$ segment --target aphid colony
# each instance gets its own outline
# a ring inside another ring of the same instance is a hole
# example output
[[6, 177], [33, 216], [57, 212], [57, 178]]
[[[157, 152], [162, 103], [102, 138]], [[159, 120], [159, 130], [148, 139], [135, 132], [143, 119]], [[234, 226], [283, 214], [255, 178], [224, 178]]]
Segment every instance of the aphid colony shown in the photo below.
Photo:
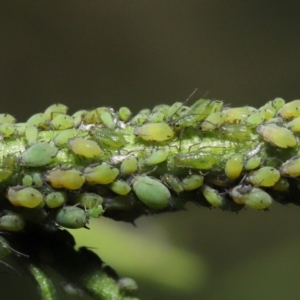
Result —
[[87, 227], [89, 218], [103, 215], [118, 219], [132, 221], [140, 215], [170, 210], [181, 209], [186, 201], [193, 201], [202, 205], [237, 211], [243, 206], [260, 210], [266, 209], [272, 204], [274, 191], [288, 192], [291, 184], [295, 186], [300, 173], [299, 133], [300, 129], [300, 99], [285, 104], [284, 99], [276, 98], [258, 109], [248, 106], [235, 108], [225, 107], [222, 101], [216, 100], [200, 99], [190, 106], [178, 101], [172, 105], [159, 105], [151, 109], [143, 109], [134, 116], [128, 108], [123, 107], [116, 111], [107, 107], [101, 107], [88, 111], [82, 110], [68, 116], [66, 106], [61, 104], [52, 105], [43, 112], [35, 114], [24, 123], [17, 123], [14, 117], [8, 114], [0, 114], [0, 185], [2, 193], [8, 201], [2, 201], [0, 216], [0, 230], [18, 231], [23, 229], [27, 221], [46, 224], [50, 222], [69, 228]]

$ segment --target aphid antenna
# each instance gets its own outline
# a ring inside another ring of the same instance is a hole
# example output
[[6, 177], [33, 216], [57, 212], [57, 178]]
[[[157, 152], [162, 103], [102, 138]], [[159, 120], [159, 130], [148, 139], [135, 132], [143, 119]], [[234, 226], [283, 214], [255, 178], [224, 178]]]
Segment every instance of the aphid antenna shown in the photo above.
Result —
[[[14, 271], [17, 275], [21, 276], [21, 273], [18, 271], [13, 267], [7, 263], [3, 261], [0, 261], [1, 264], [9, 268]], [[6, 272], [4, 273], [8, 273], [10, 272]]]

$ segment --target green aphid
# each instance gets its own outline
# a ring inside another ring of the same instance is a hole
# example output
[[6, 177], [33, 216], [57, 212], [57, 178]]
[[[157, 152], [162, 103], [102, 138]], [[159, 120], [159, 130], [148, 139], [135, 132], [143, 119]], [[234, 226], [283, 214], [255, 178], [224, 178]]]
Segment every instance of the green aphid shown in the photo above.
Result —
[[45, 176], [46, 181], [50, 183], [54, 188], [63, 188], [72, 190], [76, 190], [81, 188], [85, 181], [85, 178], [81, 172], [75, 169], [71, 169], [60, 168], [49, 171]]
[[29, 146], [32, 146], [37, 143], [38, 138], [38, 134], [39, 134], [38, 130], [36, 126], [30, 124], [26, 126], [25, 133], [25, 138]]
[[138, 290], [138, 286], [135, 280], [134, 280], [130, 278], [120, 278], [117, 282], [120, 289], [124, 292], [128, 293], [132, 293]]
[[170, 187], [174, 192], [179, 193], [183, 192], [184, 191], [184, 187], [182, 182], [175, 176], [171, 174], [163, 174], [161, 177], [161, 181]]
[[275, 98], [275, 99], [268, 102], [266, 102], [271, 104], [269, 105], [271, 105], [276, 109], [274, 110], [279, 111], [285, 104], [285, 100], [281, 98]]
[[27, 174], [22, 178], [22, 182], [23, 186], [32, 186], [33, 182], [33, 179], [31, 175]]
[[138, 136], [140, 138], [146, 141], [157, 142], [163, 142], [172, 139], [174, 136], [174, 132], [171, 128], [167, 123], [148, 123], [139, 127], [135, 127], [134, 130], [134, 134]]
[[94, 141], [78, 137], [80, 138], [77, 138], [69, 139], [67, 143], [68, 148], [75, 154], [86, 158], [95, 158], [100, 157], [103, 153], [103, 152], [98, 144]]
[[89, 132], [90, 136], [94, 139], [104, 148], [108, 147], [109, 148], [114, 149], [118, 149], [123, 147], [126, 143], [126, 141], [124, 137], [121, 133], [107, 129], [91, 129]]
[[247, 181], [251, 183], [252, 185], [256, 186], [269, 187], [273, 186], [277, 183], [280, 178], [280, 172], [276, 169], [272, 167], [266, 166], [254, 171], [252, 171], [247, 177]]
[[58, 149], [54, 146], [49, 143], [45, 142], [40, 142], [42, 143], [37, 143], [33, 145], [25, 151], [23, 152], [19, 158], [19, 164], [24, 166], [31, 167], [40, 167], [48, 165], [52, 162], [53, 158], [57, 155]]
[[125, 107], [121, 107], [118, 112], [119, 117], [121, 121], [126, 122], [127, 122], [131, 119], [132, 113], [129, 108]]
[[169, 151], [164, 149], [162, 149], [152, 152], [150, 156], [142, 160], [141, 163], [142, 165], [151, 166], [164, 162], [167, 158], [169, 154]]
[[17, 121], [16, 120], [12, 115], [3, 113], [1, 114], [0, 115], [0, 124], [9, 123], [9, 124], [13, 124]]
[[182, 183], [184, 190], [188, 191], [195, 190], [203, 185], [204, 179], [205, 178], [201, 175], [193, 174], [186, 177], [182, 180]]
[[186, 168], [190, 168], [202, 170], [206, 170], [211, 168], [216, 164], [217, 160], [217, 156], [210, 153], [209, 153], [198, 151], [194, 152], [192, 152], [183, 154], [179, 154], [174, 157], [174, 162], [176, 166], [177, 167]]
[[280, 108], [277, 114], [283, 118], [287, 120], [297, 117], [300, 117], [300, 100], [294, 100], [294, 101], [287, 103]]
[[57, 103], [59, 104], [54, 104], [50, 106], [45, 110], [44, 115], [44, 116], [48, 121], [53, 119], [57, 116], [61, 114], [66, 114], [68, 110], [68, 107], [62, 104]]
[[300, 176], [300, 156], [295, 156], [293, 157], [282, 164], [279, 170], [281, 174], [282, 175], [292, 177], [296, 177]]
[[138, 170], [138, 162], [135, 156], [128, 156], [130, 157], [126, 157], [122, 162], [120, 168], [120, 172], [122, 175], [126, 175], [126, 176], [130, 175], [134, 173]]
[[222, 134], [223, 135], [228, 139], [232, 141], [248, 141], [253, 139], [251, 128], [243, 124], [225, 124], [227, 123], [223, 124], [220, 130], [221, 130]]
[[281, 127], [275, 124], [270, 124], [266, 125], [259, 125], [256, 130], [257, 130], [257, 133], [261, 135], [265, 141], [271, 144], [280, 148], [284, 148], [294, 147], [297, 145], [297, 141], [292, 131], [288, 130], [287, 128]]
[[229, 189], [229, 194], [234, 201], [235, 203], [243, 205], [245, 204], [245, 195], [250, 192], [253, 188], [252, 186], [248, 185], [241, 184], [234, 187], [230, 190]]
[[284, 121], [282, 117], [276, 117], [272, 118], [268, 120], [267, 119], [264, 123], [264, 125], [271, 124], [275, 124], [280, 126], [283, 125]]
[[12, 204], [15, 206], [20, 206], [24, 207], [33, 208], [38, 207], [43, 201], [43, 196], [40, 191], [32, 187], [16, 186], [14, 187], [9, 187], [6, 197], [10, 202]]
[[245, 169], [246, 171], [250, 171], [256, 169], [260, 166], [262, 161], [262, 157], [261, 157], [257, 155], [256, 155], [252, 157], [247, 160], [245, 164]]
[[247, 119], [249, 116], [255, 112], [256, 112], [256, 109], [252, 107], [248, 106], [244, 106], [244, 107], [231, 108], [227, 108], [222, 111], [222, 113], [224, 117], [224, 122], [226, 122], [234, 124], [238, 124], [242, 121]]
[[116, 125], [116, 121], [117, 121], [116, 117], [111, 109], [107, 109], [100, 112], [100, 118], [103, 125], [107, 128], [112, 130], [115, 129]]
[[83, 207], [86, 211], [87, 215], [90, 217], [97, 218], [101, 215], [103, 214], [104, 210], [102, 206], [103, 200], [103, 199], [100, 195], [93, 193], [83, 193], [78, 196], [77, 199], [79, 206]]
[[6, 123], [2, 123], [4, 124], [0, 124], [0, 135], [4, 138], [10, 137], [14, 135], [15, 133], [15, 126], [14, 124]]
[[76, 229], [86, 227], [86, 226], [88, 222], [88, 217], [85, 211], [82, 209], [78, 207], [74, 206], [65, 206], [58, 211], [55, 218], [55, 222], [60, 226], [72, 229]]
[[145, 124], [148, 119], [149, 114], [141, 113], [139, 113], [133, 117], [130, 122], [131, 125], [135, 126], [139, 126]]
[[225, 199], [224, 201], [224, 196], [219, 193], [217, 189], [212, 188], [207, 185], [203, 185], [201, 188], [203, 195], [207, 202], [214, 207], [221, 207], [224, 205]]
[[271, 196], [266, 192], [263, 190], [259, 188], [253, 187], [248, 193], [244, 195], [244, 202], [246, 207], [257, 210], [262, 210], [266, 209], [272, 204], [273, 200]]
[[83, 121], [82, 122], [83, 118], [83, 117], [87, 112], [87, 110], [80, 110], [76, 112], [72, 115], [74, 128], [78, 128], [81, 124]]
[[152, 113], [148, 116], [147, 121], [151, 123], [159, 123], [164, 121], [165, 119], [165, 115], [161, 112], [156, 112]]
[[5, 168], [0, 168], [0, 183], [5, 181], [7, 179], [13, 174], [13, 170]]
[[8, 211], [3, 211], [4, 215], [3, 214], [0, 218], [0, 230], [16, 232], [21, 231], [24, 229], [25, 225], [25, 221], [23, 217], [19, 214], [14, 212]]
[[268, 120], [274, 118], [275, 114], [276, 114], [276, 110], [273, 106], [269, 104], [265, 104], [265, 105], [259, 108], [258, 111], [261, 113], [265, 120]]
[[227, 177], [231, 180], [234, 180], [240, 177], [243, 170], [243, 155], [238, 153], [234, 154], [227, 160], [227, 161], [225, 165], [225, 173]]
[[261, 112], [257, 111], [249, 115], [245, 120], [245, 124], [250, 127], [255, 127], [263, 123], [265, 119]]
[[119, 170], [106, 163], [103, 163], [99, 165], [92, 165], [88, 167], [84, 170], [84, 176], [87, 183], [92, 185], [103, 184], [109, 184], [113, 182], [119, 174]]
[[38, 113], [33, 115], [27, 120], [26, 124], [29, 125], [36, 126], [38, 128], [45, 129], [48, 125], [46, 124], [48, 124], [46, 115], [43, 113]]
[[67, 196], [65, 192], [59, 191], [55, 191], [57, 192], [51, 192], [45, 196], [45, 200], [46, 204], [49, 208], [56, 208], [61, 206], [65, 204], [67, 200]]
[[210, 131], [215, 130], [215, 129], [220, 127], [224, 122], [225, 120], [225, 116], [221, 113], [223, 112], [216, 112], [211, 114], [201, 123], [200, 128], [201, 131]]
[[74, 124], [74, 118], [71, 116], [64, 114], [60, 114], [53, 118], [49, 124], [52, 129], [55, 130], [63, 130], [71, 128], [73, 128]]
[[199, 100], [194, 103], [186, 113], [188, 115], [192, 115], [194, 120], [197, 122], [201, 121], [207, 117], [210, 113], [221, 111], [221, 110], [223, 106], [223, 102], [218, 100], [199, 99]]
[[67, 129], [62, 131], [56, 135], [53, 139], [54, 144], [59, 147], [65, 147], [69, 139], [75, 138], [78, 133], [78, 130], [71, 128], [72, 129]]
[[23, 136], [25, 134], [26, 126], [27, 128], [27, 123], [16, 123], [15, 125], [14, 123], [15, 132], [17, 136]]
[[175, 117], [175, 116], [177, 117], [179, 116], [179, 112], [181, 108], [183, 105], [183, 103], [181, 102], [175, 102], [174, 104], [170, 106], [167, 112], [167, 119], [168, 121]]
[[295, 133], [299, 133], [300, 131], [300, 117], [298, 117], [294, 119], [286, 124], [285, 127], [289, 129], [290, 130]]
[[164, 114], [165, 116], [166, 117], [167, 117], [170, 106], [165, 104], [159, 104], [161, 105], [157, 105], [153, 108], [152, 112], [160, 112]]
[[122, 195], [126, 195], [131, 191], [131, 187], [130, 186], [126, 181], [122, 180], [116, 180], [110, 184], [109, 187], [111, 190], [117, 194]]
[[132, 182], [133, 189], [137, 197], [141, 201], [147, 206], [154, 209], [162, 209], [170, 205], [170, 201], [171, 195], [169, 190], [164, 184], [157, 180], [146, 176], [137, 176]]
[[178, 131], [183, 130], [183, 129], [191, 127], [196, 126], [197, 122], [198, 123], [195, 119], [194, 115], [190, 115], [186, 113], [176, 119], [172, 122], [170, 123], [172, 126], [173, 130]]
[[33, 173], [32, 176], [33, 181], [34, 185], [38, 186], [42, 186], [43, 184], [43, 180], [41, 174], [37, 173]]
[[273, 187], [274, 190], [282, 192], [285, 192], [289, 190], [289, 183], [287, 179], [283, 177], [281, 177], [278, 181]]

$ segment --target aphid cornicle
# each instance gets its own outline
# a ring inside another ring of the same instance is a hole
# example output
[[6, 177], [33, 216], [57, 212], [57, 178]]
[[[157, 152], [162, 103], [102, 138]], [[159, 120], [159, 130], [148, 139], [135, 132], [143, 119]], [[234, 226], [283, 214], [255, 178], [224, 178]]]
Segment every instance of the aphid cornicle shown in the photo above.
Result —
[[86, 158], [96, 158], [100, 156], [103, 152], [97, 143], [94, 141], [78, 137], [80, 138], [73, 138], [68, 140], [67, 143], [68, 148], [75, 154]]
[[141, 126], [137, 127], [134, 128], [134, 134], [138, 136], [140, 138], [146, 141], [155, 142], [163, 142], [172, 139], [174, 135], [174, 131], [171, 128], [167, 123], [148, 123]]
[[158, 180], [151, 178], [147, 176], [138, 176], [133, 179], [132, 183], [133, 189], [137, 197], [141, 201], [147, 206], [154, 209], [162, 209], [169, 206], [171, 196], [170, 192], [166, 186]]
[[257, 133], [261, 135], [265, 141], [271, 144], [280, 148], [287, 148], [294, 147], [297, 145], [297, 141], [293, 133], [289, 130], [287, 128], [281, 127], [275, 124], [269, 124], [265, 125], [259, 125], [256, 130], [257, 130]]
[[21, 206], [30, 208], [34, 208], [39, 206], [42, 202], [43, 200], [43, 196], [40, 191], [32, 187], [17, 186], [15, 187], [10, 187], [7, 192], [7, 197], [11, 204], [15, 206]]

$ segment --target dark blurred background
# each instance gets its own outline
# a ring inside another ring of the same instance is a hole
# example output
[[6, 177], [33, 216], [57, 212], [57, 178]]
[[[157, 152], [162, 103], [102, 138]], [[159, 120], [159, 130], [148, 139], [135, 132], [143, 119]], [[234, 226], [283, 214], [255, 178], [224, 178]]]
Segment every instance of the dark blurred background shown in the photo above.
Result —
[[[0, 9], [0, 110], [14, 115], [20, 121], [26, 121], [31, 114], [43, 111], [50, 104], [61, 102], [69, 106], [72, 113], [79, 109], [86, 109], [102, 106], [111, 106], [115, 108], [126, 105], [136, 112], [140, 109], [164, 103], [170, 104], [176, 101], [183, 101], [198, 87], [197, 94], [189, 101], [194, 101], [204, 95], [210, 98], [223, 100], [234, 106], [250, 105], [259, 106], [269, 100], [279, 96], [289, 101], [300, 97], [300, 28], [299, 24], [300, 6], [299, 1], [165, 1], [111, 1], [1, 1]], [[201, 208], [189, 204], [188, 211], [164, 216], [143, 218], [137, 222], [138, 227], [128, 229], [146, 236], [154, 222], [159, 229], [171, 245], [205, 261], [205, 281], [201, 277], [185, 289], [167, 286], [135, 275], [141, 286], [140, 297], [148, 300], [173, 299], [278, 299], [299, 299], [300, 287], [299, 235], [300, 207], [273, 205], [270, 213], [246, 211], [236, 214]], [[177, 261], [170, 261], [168, 267], [171, 273], [179, 273], [183, 270], [177, 267]], [[8, 299], [16, 299], [19, 292], [12, 289]], [[147, 271], [155, 274], [155, 264]], [[135, 263], [135, 255], [133, 250], [131, 265]], [[145, 250], [143, 259], [148, 260], [149, 255]], [[121, 246], [118, 256], [124, 255]], [[113, 225], [122, 228], [122, 224]]]

